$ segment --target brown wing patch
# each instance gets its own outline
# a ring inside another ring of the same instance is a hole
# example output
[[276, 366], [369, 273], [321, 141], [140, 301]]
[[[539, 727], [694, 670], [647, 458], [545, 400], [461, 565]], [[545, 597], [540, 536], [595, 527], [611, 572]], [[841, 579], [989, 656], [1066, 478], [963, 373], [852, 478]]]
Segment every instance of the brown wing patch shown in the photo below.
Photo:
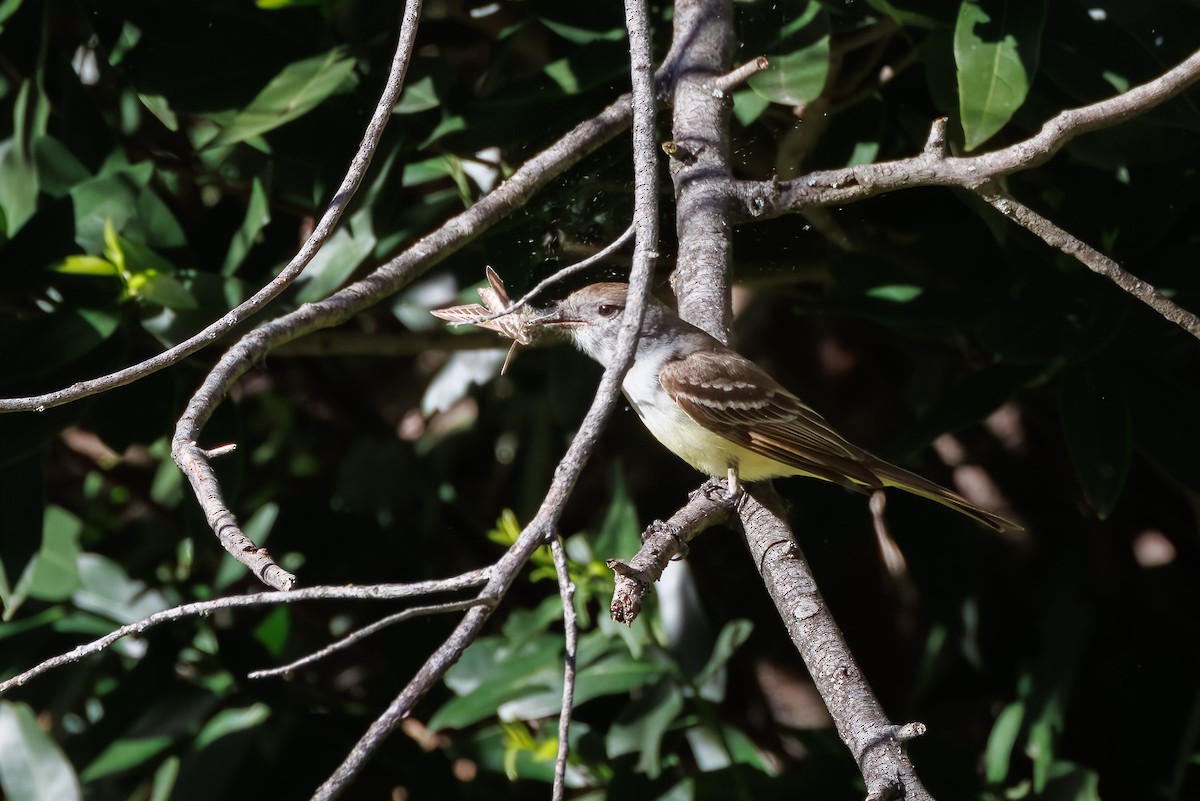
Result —
[[659, 380], [666, 392], [697, 423], [754, 452], [803, 472], [852, 488], [879, 487], [883, 484], [868, 466], [873, 457], [844, 439], [816, 412], [806, 405], [752, 362], [731, 351], [696, 351], [682, 358], [667, 362], [660, 371]]

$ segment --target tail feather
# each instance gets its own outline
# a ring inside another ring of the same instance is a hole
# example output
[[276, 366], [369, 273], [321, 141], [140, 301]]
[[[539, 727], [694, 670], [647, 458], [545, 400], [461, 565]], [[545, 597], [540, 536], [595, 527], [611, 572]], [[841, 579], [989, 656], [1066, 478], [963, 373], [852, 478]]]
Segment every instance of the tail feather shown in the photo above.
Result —
[[972, 503], [960, 495], [942, 486], [911, 472], [885, 462], [870, 465], [873, 471], [885, 486], [898, 488], [940, 504], [967, 516], [996, 532], [1021, 531], [1021, 526]]

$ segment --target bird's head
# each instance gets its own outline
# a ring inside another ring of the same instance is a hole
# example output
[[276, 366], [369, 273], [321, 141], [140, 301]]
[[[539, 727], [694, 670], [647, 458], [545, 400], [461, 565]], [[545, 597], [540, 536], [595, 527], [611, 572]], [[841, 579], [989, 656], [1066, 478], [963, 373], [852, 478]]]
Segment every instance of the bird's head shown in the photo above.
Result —
[[552, 304], [539, 315], [532, 316], [530, 326], [544, 333], [557, 333], [568, 338], [581, 350], [602, 364], [607, 366], [613, 354], [624, 315], [628, 287], [627, 283], [608, 282], [589, 285]]

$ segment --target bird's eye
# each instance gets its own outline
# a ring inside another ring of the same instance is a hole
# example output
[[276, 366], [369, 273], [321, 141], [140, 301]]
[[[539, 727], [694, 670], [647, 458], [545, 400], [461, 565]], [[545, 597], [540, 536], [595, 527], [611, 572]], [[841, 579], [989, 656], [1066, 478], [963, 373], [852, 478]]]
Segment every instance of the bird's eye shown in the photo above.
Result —
[[621, 306], [613, 304], [602, 304], [598, 306], [597, 311], [600, 316], [607, 318], [612, 316], [621, 310]]

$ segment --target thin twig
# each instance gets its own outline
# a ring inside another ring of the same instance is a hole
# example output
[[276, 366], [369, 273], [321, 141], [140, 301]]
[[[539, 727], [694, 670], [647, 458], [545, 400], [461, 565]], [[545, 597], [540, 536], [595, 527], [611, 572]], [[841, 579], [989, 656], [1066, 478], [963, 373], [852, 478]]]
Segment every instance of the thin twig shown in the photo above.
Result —
[[725, 74], [709, 82], [710, 89], [722, 92], [728, 92], [739, 86], [755, 74], [769, 68], [769, 61], [766, 56], [760, 55]]
[[20, 411], [39, 411], [64, 404], [132, 383], [176, 363], [222, 338], [240, 323], [253, 316], [274, 299], [298, 277], [331, 235], [365, 176], [403, 87], [406, 73], [413, 52], [417, 22], [420, 16], [421, 0], [408, 0], [398, 41], [385, 86], [346, 174], [334, 194], [327, 208], [302, 246], [280, 273], [251, 297], [193, 336], [145, 361], [101, 377], [76, 383], [66, 388], [35, 396], [0, 400], [0, 413]]
[[250, 672], [246, 678], [257, 679], [286, 674], [326, 658], [351, 646], [386, 628], [416, 617], [462, 611], [481, 604], [495, 602], [468, 599], [466, 600], [414, 607], [395, 613], [356, 630], [319, 650], [285, 665]]
[[1176, 324], [1195, 337], [1200, 338], [1200, 318], [1159, 293], [1155, 287], [1124, 270], [1116, 261], [1106, 256], [1015, 199], [994, 182], [975, 189], [978, 195], [1007, 217], [1036, 235], [1049, 245], [1072, 257], [1097, 274], [1107, 278], [1125, 292], [1147, 305], [1167, 320]]
[[563, 690], [558, 729], [558, 749], [556, 758], [552, 797], [556, 801], [564, 801], [566, 792], [565, 777], [569, 753], [569, 727], [572, 719], [578, 645], [578, 623], [574, 605], [574, 586], [570, 577], [568, 563], [561, 537], [556, 536], [551, 541], [550, 546], [555, 566], [564, 618], [564, 632], [565, 644]]
[[516, 301], [502, 309], [480, 317], [472, 322], [475, 324], [490, 321], [513, 313], [521, 309], [550, 286], [593, 265], [614, 253], [630, 241], [634, 234], [634, 226], [630, 225], [619, 237], [599, 251], [580, 261], [559, 270], [541, 281]]
[[218, 610], [256, 606], [294, 603], [311, 600], [386, 600], [405, 599], [447, 592], [454, 592], [485, 585], [491, 575], [491, 567], [447, 579], [406, 584], [390, 584], [355, 586], [320, 586], [285, 592], [268, 592], [221, 598], [181, 605], [152, 614], [140, 620], [123, 626], [95, 640], [77, 647], [71, 651], [46, 660], [36, 666], [0, 683], [0, 695], [58, 667], [80, 661], [88, 656], [98, 653], [124, 637], [142, 633], [159, 625], [192, 617], [209, 615]]

